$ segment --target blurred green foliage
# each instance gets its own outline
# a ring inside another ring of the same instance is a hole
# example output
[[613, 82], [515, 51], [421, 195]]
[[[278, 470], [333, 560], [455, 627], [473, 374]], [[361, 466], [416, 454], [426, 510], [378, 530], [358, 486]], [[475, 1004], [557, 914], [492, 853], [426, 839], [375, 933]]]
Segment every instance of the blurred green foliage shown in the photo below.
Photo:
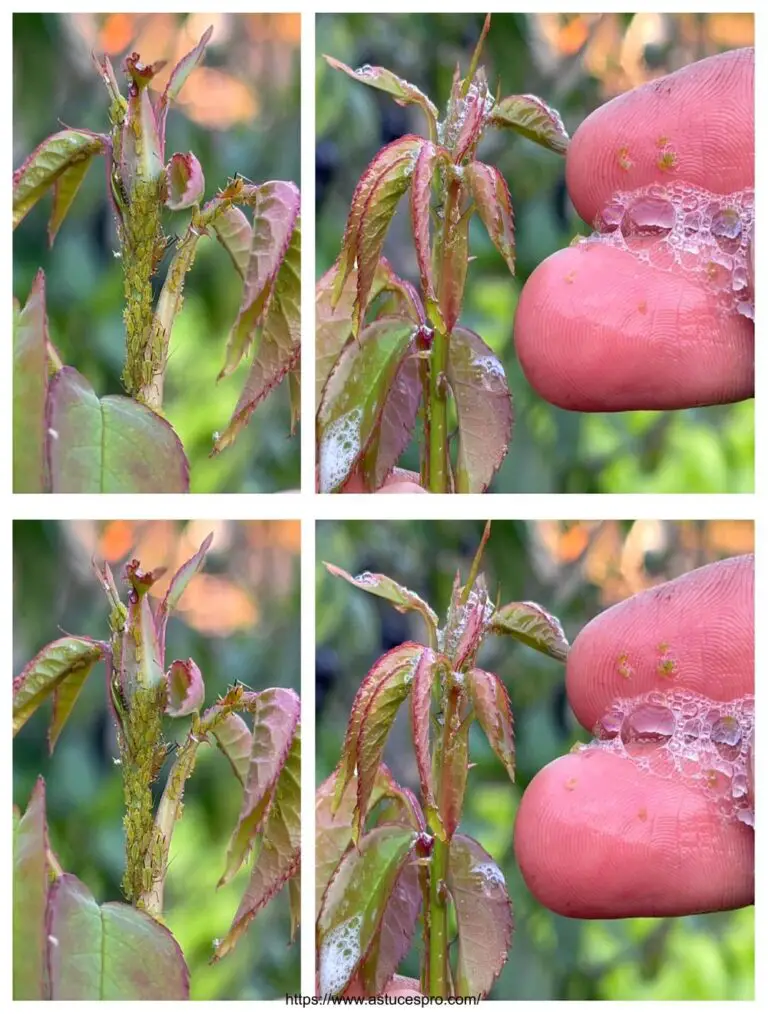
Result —
[[[515, 357], [512, 325], [520, 290], [539, 262], [588, 229], [575, 213], [565, 190], [563, 159], [509, 132], [489, 131], [478, 157], [499, 167], [508, 183], [516, 216], [517, 276], [512, 279], [482, 226], [474, 219], [470, 235], [471, 255], [462, 321], [482, 336], [504, 363], [515, 404], [515, 428], [510, 451], [491, 487], [491, 492], [750, 492], [754, 485], [754, 415], [752, 402], [674, 412], [633, 412], [590, 415], [565, 411], [546, 403], [530, 388]], [[427, 92], [443, 112], [457, 62], [465, 72], [485, 15], [363, 14], [318, 15], [316, 33], [317, 276], [327, 270], [337, 257], [354, 185], [379, 147], [406, 132], [423, 133], [425, 126], [417, 107], [399, 108], [390, 97], [358, 84], [328, 66], [321, 57], [324, 52], [355, 67], [366, 63], [384, 65]], [[494, 14], [482, 59], [494, 89], [498, 80], [502, 94], [535, 93], [560, 110], [570, 134], [606, 97], [603, 80], [587, 65], [585, 50], [607, 26], [591, 17], [582, 46], [555, 53], [551, 45], [552, 21], [566, 15]], [[663, 73], [730, 46], [722, 40], [723, 16], [665, 14], [646, 16], [655, 32], [638, 58], [641, 71]], [[407, 202], [401, 202], [384, 249], [399, 274], [419, 283]], [[610, 22], [602, 77], [608, 79], [626, 56], [625, 43], [636, 15], [602, 15]], [[418, 447], [415, 440], [400, 464], [418, 471]], [[750, 20], [736, 26], [739, 46], [750, 33]]]
[[[164, 919], [181, 946], [191, 973], [192, 999], [263, 999], [280, 997], [299, 988], [299, 940], [288, 946], [290, 928], [287, 891], [258, 914], [233, 954], [216, 965], [209, 965], [213, 939], [226, 934], [248, 880], [248, 864], [228, 886], [217, 890], [215, 885], [223, 872], [228, 842], [239, 812], [242, 790], [225, 758], [214, 748], [200, 750], [196, 767], [185, 793], [183, 819], [177, 824], [171, 846]], [[13, 800], [23, 810], [38, 775], [45, 777], [50, 841], [64, 868], [85, 882], [99, 901], [121, 900], [120, 882], [123, 870], [122, 790], [114, 728], [106, 707], [104, 667], [100, 665], [90, 675], [51, 758], [46, 739], [51, 706], [46, 705], [29, 720], [13, 742]], [[246, 573], [265, 572], [258, 589], [245, 587], [260, 614], [256, 628], [218, 636], [204, 636], [175, 615], [169, 621], [166, 659], [194, 657], [203, 675], [209, 705], [237, 679], [256, 690], [272, 686], [299, 687], [299, 604], [298, 555], [272, 546], [262, 562], [244, 538], [241, 525], [230, 523], [226, 529], [233, 548], [221, 549], [222, 537], [216, 537], [203, 571], [244, 587]], [[14, 673], [18, 673], [36, 652], [66, 631], [102, 639], [108, 636], [106, 599], [90, 567], [91, 554], [77, 522], [16, 522], [14, 526]], [[167, 739], [183, 739], [187, 720], [168, 720]], [[269, 567], [277, 562], [285, 578], [268, 585]], [[159, 794], [170, 766], [168, 761], [156, 785]], [[122, 589], [122, 563], [112, 568]], [[158, 562], [148, 558], [140, 560], [147, 569]], [[173, 523], [179, 535], [185, 526]]]
[[[228, 334], [239, 307], [241, 284], [226, 253], [214, 239], [203, 238], [186, 284], [184, 308], [174, 328], [167, 374], [164, 412], [181, 439], [190, 462], [192, 492], [270, 492], [299, 486], [299, 437], [289, 438], [290, 410], [287, 385], [282, 385], [259, 409], [233, 448], [210, 460], [213, 433], [225, 429], [247, 374], [248, 363], [217, 385]], [[49, 332], [64, 361], [86, 375], [99, 395], [119, 393], [124, 350], [122, 276], [102, 165], [99, 159], [86, 178], [52, 250], [47, 247], [46, 227], [52, 199], [44, 198], [14, 232], [14, 296], [23, 304], [39, 267], [46, 271]], [[169, 111], [166, 153], [194, 151], [203, 166], [208, 199], [237, 172], [256, 182], [271, 179], [299, 180], [299, 47], [279, 35], [278, 15], [233, 15], [212, 15], [217, 27], [203, 65], [226, 72], [235, 82], [253, 89], [257, 114], [226, 129], [208, 129], [189, 119], [178, 104]], [[14, 14], [13, 25], [13, 154], [15, 167], [46, 137], [65, 124], [101, 132], [107, 131], [107, 93], [90, 60], [89, 43], [81, 34], [77, 14]], [[166, 232], [180, 235], [187, 225], [183, 212], [167, 216]], [[153, 15], [133, 15], [136, 33], [147, 30]], [[277, 74], [274, 64], [288, 50], [289, 74]], [[175, 18], [181, 33], [187, 15], [157, 15]], [[113, 56], [116, 72], [122, 85], [121, 60]], [[169, 260], [168, 255], [159, 271], [157, 292]], [[247, 29], [254, 18], [262, 22], [256, 31]], [[95, 15], [97, 24], [109, 16]]]
[[[492, 638], [484, 645], [477, 664], [499, 675], [509, 690], [515, 723], [517, 780], [513, 786], [475, 723], [470, 732], [470, 770], [461, 829], [479, 840], [503, 869], [514, 908], [516, 928], [509, 957], [490, 999], [654, 999], [752, 999], [754, 991], [754, 909], [670, 919], [625, 919], [608, 922], [567, 919], [544, 908], [527, 889], [514, 860], [513, 829], [520, 798], [533, 776], [556, 756], [566, 753], [576, 741], [589, 739], [566, 703], [563, 665], [507, 639]], [[317, 528], [317, 784], [333, 771], [339, 759], [351, 703], [362, 678], [382, 652], [405, 640], [424, 638], [423, 626], [416, 614], [398, 615], [391, 606], [330, 576], [320, 562], [326, 560], [355, 574], [363, 570], [386, 573], [424, 597], [443, 619], [457, 568], [465, 579], [482, 531], [482, 522], [319, 522]], [[535, 600], [559, 616], [569, 640], [610, 601], [628, 594], [622, 581], [664, 581], [710, 561], [750, 548], [751, 526], [727, 525], [716, 532], [709, 523], [656, 523], [608, 522], [601, 525], [495, 521], [482, 563], [492, 597], [499, 590], [501, 601]], [[399, 714], [384, 754], [397, 779], [419, 793], [408, 714]], [[418, 942], [399, 971], [418, 977]]]

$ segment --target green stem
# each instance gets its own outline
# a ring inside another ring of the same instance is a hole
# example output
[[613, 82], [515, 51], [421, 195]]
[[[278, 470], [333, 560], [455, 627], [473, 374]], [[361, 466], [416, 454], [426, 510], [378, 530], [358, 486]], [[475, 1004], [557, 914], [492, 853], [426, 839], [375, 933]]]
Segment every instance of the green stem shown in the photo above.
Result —
[[446, 998], [448, 994], [448, 917], [447, 894], [445, 886], [448, 869], [448, 855], [449, 843], [435, 837], [431, 857], [429, 885], [429, 996]]

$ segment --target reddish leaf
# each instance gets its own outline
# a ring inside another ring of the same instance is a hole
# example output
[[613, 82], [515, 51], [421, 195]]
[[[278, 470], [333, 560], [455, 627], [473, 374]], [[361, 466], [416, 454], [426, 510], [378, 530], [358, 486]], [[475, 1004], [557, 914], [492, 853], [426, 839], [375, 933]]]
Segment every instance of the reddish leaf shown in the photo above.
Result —
[[45, 409], [48, 377], [47, 356], [47, 321], [45, 301], [45, 278], [43, 272], [39, 270], [24, 308], [14, 318], [13, 353], [13, 491], [17, 493], [40, 493], [45, 491], [47, 484], [47, 465], [45, 453]]
[[252, 226], [243, 212], [234, 205], [221, 210], [214, 219], [212, 227], [218, 240], [230, 256], [239, 275], [244, 279], [249, 261], [252, 241]]
[[160, 180], [164, 172], [163, 161], [164, 144], [150, 96], [149, 84], [164, 65], [164, 61], [149, 66], [139, 63], [138, 54], [132, 53], [124, 62], [125, 71], [131, 79], [132, 84], [129, 90], [127, 109], [122, 129], [119, 170], [122, 184], [126, 194], [130, 197], [137, 183]]
[[354, 191], [343, 241], [333, 296], [333, 303], [337, 303], [348, 276], [357, 263], [358, 274], [354, 332], [358, 333], [362, 326], [375, 273], [381, 254], [385, 234], [400, 198], [407, 190], [417, 155], [425, 141], [414, 135], [405, 135], [381, 149], [367, 168]]
[[458, 575], [454, 585], [445, 625], [438, 638], [438, 645], [451, 661], [454, 669], [458, 669], [478, 648], [483, 634], [493, 612], [493, 605], [488, 596], [484, 577], [479, 575], [464, 602], [464, 587], [460, 585]]
[[456, 162], [460, 162], [478, 142], [485, 124], [489, 107], [492, 103], [492, 98], [489, 94], [484, 70], [480, 68], [477, 72], [464, 98], [459, 100], [457, 129], [455, 142], [453, 146], [453, 155]]
[[386, 906], [400, 874], [413, 851], [417, 837], [416, 832], [391, 826], [374, 829], [361, 840], [358, 847], [346, 853], [327, 889], [317, 923], [317, 944], [320, 994], [337, 995], [343, 992], [369, 951], [378, 934]]
[[156, 618], [158, 637], [161, 647], [161, 652], [164, 656], [166, 626], [169, 615], [176, 607], [189, 583], [202, 567], [213, 540], [213, 533], [210, 533], [204, 540], [193, 557], [186, 561], [173, 576], [163, 599], [157, 609]]
[[422, 384], [419, 360], [413, 355], [402, 361], [386, 400], [377, 430], [364, 456], [362, 465], [363, 477], [371, 491], [379, 490], [397, 464], [398, 460], [410, 442], [416, 422], [422, 397]]
[[87, 639], [68, 636], [50, 643], [35, 656], [13, 682], [13, 735], [17, 733], [48, 696], [61, 692], [54, 708], [54, 715], [50, 731], [50, 745], [52, 749], [86, 677], [93, 667], [104, 655], [104, 644]]
[[254, 718], [250, 762], [240, 814], [229, 844], [225, 871], [219, 882], [219, 886], [228, 882], [241, 866], [256, 837], [262, 832], [272, 800], [272, 795], [291, 749], [300, 716], [300, 702], [297, 694], [291, 690], [275, 688], [259, 693]]
[[511, 273], [515, 272], [515, 254], [514, 221], [510, 195], [504, 178], [497, 168], [478, 162], [471, 162], [464, 170], [465, 178], [481, 219], [492, 241], [504, 259]]
[[354, 586], [369, 593], [382, 598], [392, 603], [399, 612], [406, 612], [412, 610], [419, 612], [424, 619], [430, 632], [436, 633], [438, 620], [436, 615], [429, 605], [415, 593], [394, 581], [386, 575], [377, 573], [365, 572], [355, 578], [341, 568], [328, 563], [323, 563], [328, 572], [334, 576], [342, 578]]
[[204, 701], [205, 689], [201, 673], [198, 666], [191, 658], [186, 661], [176, 660], [172, 662], [167, 675], [168, 687], [168, 701], [165, 712], [172, 717], [183, 717], [199, 711]]
[[490, 855], [474, 840], [458, 834], [450, 844], [447, 885], [455, 906], [459, 942], [455, 993], [459, 996], [486, 996], [506, 961], [511, 941], [513, 926], [511, 903], [507, 894], [503, 874]]
[[257, 339], [251, 369], [232, 416], [224, 432], [215, 441], [212, 456], [219, 453], [232, 443], [247, 424], [258, 405], [282, 380], [288, 372], [298, 368], [301, 340], [300, 295], [301, 235], [300, 222], [297, 218], [289, 246], [278, 272], [264, 321]]
[[362, 964], [361, 976], [364, 992], [370, 996], [377, 996], [382, 994], [394, 975], [400, 963], [410, 950], [422, 902], [422, 897], [418, 866], [410, 860], [404, 866], [391, 891], [379, 930]]
[[385, 68], [378, 66], [365, 65], [356, 70], [329, 56], [324, 55], [325, 60], [332, 68], [343, 71], [355, 80], [392, 95], [399, 105], [418, 104], [426, 114], [431, 129], [436, 129], [437, 119], [437, 109], [427, 96], [415, 86], [404, 80]]
[[430, 142], [425, 141], [419, 153], [414, 166], [410, 200], [414, 242], [421, 279], [421, 283], [428, 307], [434, 309], [436, 301], [431, 269], [430, 218], [430, 208], [432, 192], [432, 181], [438, 158], [443, 154], [448, 157], [446, 152]]
[[317, 430], [320, 492], [327, 493], [333, 492], [343, 485], [368, 447], [379, 425], [386, 401], [403, 359], [409, 355], [416, 328], [412, 321], [396, 317], [383, 317], [367, 326], [359, 336], [359, 341], [350, 343], [344, 348], [326, 385], [317, 415]]
[[85, 885], [70, 874], [64, 874], [55, 881], [50, 891], [48, 919], [49, 962], [52, 1000], [185, 1000], [189, 998], [189, 973], [180, 948], [170, 931], [143, 911], [121, 903], [109, 903], [99, 906]]
[[226, 715], [213, 727], [212, 732], [220, 749], [230, 763], [237, 778], [244, 785], [249, 771], [252, 735], [251, 731], [245, 721], [237, 714], [231, 713]]
[[[448, 334], [452, 333], [459, 318], [461, 311], [469, 257], [468, 242], [468, 233], [471, 215], [465, 214], [456, 218], [451, 230], [452, 241], [443, 247], [438, 298], [440, 313]], [[460, 211], [460, 202], [457, 202], [457, 217]]]
[[[382, 655], [373, 666], [362, 682], [355, 696], [352, 706], [336, 782], [333, 808], [335, 812], [339, 806], [345, 789], [355, 775], [358, 756], [358, 744], [363, 720], [376, 693], [381, 685], [391, 684], [407, 688], [420, 658], [425, 649], [423, 645], [412, 642], [406, 642]], [[366, 799], [370, 797], [372, 790], [372, 783], [368, 788]], [[375, 779], [378, 767], [368, 774]]]
[[[323, 390], [343, 347], [352, 336], [353, 328], [353, 311], [357, 288], [357, 268], [351, 270], [336, 300], [334, 296], [339, 270], [339, 261], [318, 281], [316, 288], [316, 404], [319, 408]], [[412, 319], [417, 324], [423, 322], [424, 316], [418, 296], [410, 285], [395, 274], [386, 258], [382, 257], [378, 264], [369, 296], [370, 303], [384, 291], [391, 292], [396, 296], [399, 306], [397, 312]]]
[[258, 911], [268, 903], [289, 879], [297, 875], [300, 865], [301, 825], [300, 785], [301, 765], [301, 747], [300, 726], [296, 725], [295, 735], [277, 783], [264, 830], [254, 843], [254, 855], [251, 877], [232, 924], [226, 936], [216, 948], [213, 961], [217, 961], [232, 951]]
[[422, 798], [430, 824], [441, 821], [436, 805], [432, 781], [430, 742], [430, 714], [433, 684], [441, 666], [447, 665], [447, 660], [442, 656], [438, 656], [429, 649], [425, 649], [416, 667], [413, 676], [411, 699], [411, 718], [414, 749], [420, 781]]
[[204, 194], [205, 182], [202, 167], [194, 154], [190, 152], [185, 154], [176, 153], [172, 156], [166, 168], [168, 184], [168, 192], [165, 203], [168, 208], [175, 211], [185, 209], [199, 203]]
[[97, 397], [87, 380], [71, 367], [64, 367], [50, 380], [47, 410], [48, 455], [52, 493], [118, 493], [187, 492], [189, 487], [189, 468], [181, 443], [169, 423], [144, 405], [130, 398], [119, 396]]
[[172, 71], [164, 92], [158, 101], [158, 122], [161, 142], [164, 147], [167, 111], [170, 104], [177, 96], [189, 76], [202, 60], [205, 50], [213, 32], [213, 26], [210, 26], [203, 35], [195, 47], [180, 60]]
[[[88, 164], [93, 156], [106, 150], [108, 142], [105, 137], [85, 131], [67, 129], [47, 137], [13, 174], [13, 225], [14, 229], [46, 192], [69, 169], [82, 163]], [[58, 213], [54, 207], [54, 234], [63, 215], [61, 200]], [[71, 189], [73, 181], [71, 177], [64, 189]], [[60, 214], [59, 223], [55, 223]]]
[[456, 476], [456, 490], [462, 493], [484, 493], [506, 454], [511, 437], [513, 417], [511, 396], [501, 362], [476, 333], [464, 328], [457, 328], [450, 338], [447, 375], [456, 404], [458, 418], [459, 440]]
[[[224, 377], [234, 371], [249, 348], [257, 328], [261, 326], [267, 315], [278, 277], [298, 223], [300, 208], [300, 193], [293, 183], [282, 181], [272, 181], [254, 189], [254, 207], [250, 254], [246, 270], [244, 290], [239, 313], [228, 339], [225, 364], [219, 376]], [[295, 272], [300, 273], [300, 258], [296, 257]]]
[[47, 856], [48, 844], [45, 808], [45, 785], [42, 778], [38, 778], [25, 812], [14, 826], [13, 849], [13, 911], [12, 920], [13, 1000], [48, 1000], [50, 990], [46, 957], [47, 942], [46, 925], [47, 894], [50, 870]]
[[570, 647], [559, 620], [538, 604], [531, 602], [512, 602], [499, 608], [491, 617], [491, 629], [493, 633], [510, 635], [540, 652], [560, 661], [565, 661]]
[[459, 701], [456, 706], [457, 726], [450, 730], [444, 741], [439, 762], [440, 779], [437, 803], [444, 835], [449, 842], [453, 837], [460, 820], [465, 792], [469, 765], [468, 741], [469, 723], [461, 720], [461, 705], [463, 695], [456, 687], [453, 692]]
[[513, 95], [505, 98], [493, 107], [488, 121], [493, 126], [511, 128], [526, 137], [556, 153], [565, 154], [569, 143], [569, 137], [558, 112], [549, 106], [541, 99], [532, 95]]
[[134, 701], [138, 688], [156, 690], [161, 694], [166, 690], [166, 681], [158, 635], [148, 596], [149, 589], [160, 574], [138, 570], [138, 561], [132, 560], [125, 568], [126, 577], [133, 589], [128, 601], [128, 611], [122, 641], [121, 686], [126, 702]]
[[491, 747], [504, 766], [510, 778], [514, 783], [515, 773], [515, 755], [512, 714], [509, 699], [504, 685], [496, 675], [474, 667], [467, 672], [465, 677], [476, 717], [488, 740]]

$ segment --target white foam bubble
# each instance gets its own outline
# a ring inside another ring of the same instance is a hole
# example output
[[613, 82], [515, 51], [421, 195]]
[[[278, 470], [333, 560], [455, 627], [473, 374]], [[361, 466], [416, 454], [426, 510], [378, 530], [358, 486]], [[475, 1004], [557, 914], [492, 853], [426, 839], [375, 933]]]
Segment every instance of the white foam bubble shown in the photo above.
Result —
[[362, 916], [358, 914], [343, 922], [329, 932], [321, 944], [319, 958], [319, 976], [320, 994], [325, 995], [335, 995], [345, 987], [361, 957], [360, 931], [362, 926]]
[[336, 419], [325, 428], [320, 444], [319, 453], [319, 476], [320, 492], [325, 493], [331, 492], [346, 479], [361, 449], [361, 437], [362, 409], [355, 408]]

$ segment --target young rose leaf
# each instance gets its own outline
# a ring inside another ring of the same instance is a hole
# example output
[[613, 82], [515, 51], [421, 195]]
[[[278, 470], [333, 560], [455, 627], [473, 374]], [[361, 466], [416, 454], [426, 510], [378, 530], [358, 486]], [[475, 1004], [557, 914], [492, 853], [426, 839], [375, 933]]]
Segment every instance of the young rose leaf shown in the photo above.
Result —
[[436, 634], [438, 620], [436, 615], [429, 605], [415, 593], [396, 582], [384, 574], [365, 572], [355, 577], [335, 565], [323, 563], [330, 574], [342, 578], [358, 588], [392, 603], [399, 612], [403, 613], [411, 610], [419, 612], [424, 619], [430, 632]]
[[[425, 141], [416, 135], [406, 135], [387, 145], [379, 151], [363, 174], [354, 191], [338, 264], [332, 300], [333, 305], [337, 304], [348, 276], [356, 266], [358, 270], [357, 293], [355, 304], [355, 334], [360, 330], [376, 268], [378, 264], [385, 233], [398, 202], [408, 186], [417, 155]], [[367, 237], [364, 256], [361, 248], [363, 232]]]
[[50, 136], [37, 147], [13, 175], [13, 225], [14, 229], [46, 192], [69, 169], [82, 163], [88, 164], [92, 157], [107, 150], [108, 138], [85, 131], [67, 129]]
[[13, 491], [17, 493], [43, 493], [47, 486], [47, 465], [45, 451], [45, 408], [48, 378], [47, 357], [47, 321], [45, 301], [45, 280], [43, 272], [39, 270], [24, 308], [14, 318], [13, 413]]
[[[357, 780], [354, 776], [342, 793], [338, 807], [333, 806], [338, 770], [328, 777], [316, 791], [315, 822], [316, 912], [319, 913], [323, 895], [341, 858], [353, 842], [353, 820], [357, 797]], [[396, 784], [386, 764], [380, 764], [369, 801], [369, 810], [373, 810], [382, 800], [390, 800], [397, 813], [395, 822], [404, 823], [416, 830], [424, 830], [420, 809], [409, 791]]]
[[493, 633], [510, 635], [540, 652], [560, 661], [565, 661], [569, 648], [568, 642], [559, 620], [538, 604], [531, 602], [512, 602], [499, 608], [491, 618], [491, 629]]
[[14, 826], [13, 849], [13, 896], [12, 900], [13, 942], [12, 954], [13, 966], [13, 1000], [46, 1000], [49, 995], [48, 971], [46, 956], [47, 939], [46, 926], [46, 913], [49, 876], [47, 829], [45, 809], [45, 785], [42, 778], [38, 778], [25, 812]]
[[168, 589], [156, 612], [156, 623], [161, 652], [164, 656], [165, 640], [165, 634], [169, 615], [177, 606], [184, 592], [192, 579], [201, 569], [213, 540], [213, 533], [210, 533], [204, 540], [195, 554], [181, 566], [171, 579]]
[[295, 875], [289, 879], [288, 885], [290, 924], [291, 922], [290, 930], [289, 943], [294, 943], [300, 925], [301, 913], [301, 883], [300, 876]]
[[320, 493], [332, 493], [343, 485], [366, 450], [379, 424], [388, 395], [404, 357], [408, 355], [416, 330], [412, 321], [396, 317], [385, 317], [375, 321], [363, 330], [357, 342], [352, 342], [344, 348], [326, 385], [318, 411], [317, 427]]
[[432, 777], [432, 759], [430, 749], [430, 714], [433, 686], [441, 666], [447, 664], [447, 660], [429, 649], [425, 649], [414, 671], [412, 683], [411, 704], [411, 719], [414, 747], [421, 788], [421, 793], [427, 816], [431, 825], [436, 824], [441, 827], [441, 822], [435, 799]]
[[60, 696], [54, 711], [54, 719], [50, 734], [52, 748], [85, 679], [95, 663], [104, 657], [104, 645], [86, 638], [64, 637], [49, 644], [32, 659], [13, 683], [13, 732], [14, 736], [49, 695], [54, 694], [67, 682], [69, 686]]
[[225, 871], [219, 882], [219, 887], [228, 882], [240, 868], [256, 838], [263, 830], [275, 788], [292, 746], [300, 715], [300, 700], [293, 690], [274, 688], [259, 693], [254, 714], [250, 763], [245, 783], [243, 801], [237, 823], [230, 840]]
[[181, 443], [169, 423], [144, 405], [130, 398], [119, 396], [97, 397], [87, 380], [71, 367], [64, 367], [50, 380], [47, 410], [48, 459], [52, 493], [134, 493], [189, 492], [189, 467]]
[[410, 442], [416, 422], [423, 391], [420, 369], [420, 361], [413, 355], [403, 360], [392, 384], [382, 412], [379, 425], [362, 460], [362, 474], [368, 488], [373, 492], [380, 488], [396, 466], [400, 457]]
[[174, 68], [164, 91], [158, 102], [157, 114], [158, 124], [161, 141], [164, 147], [167, 112], [169, 105], [178, 95], [186, 80], [203, 59], [205, 50], [213, 32], [213, 26], [210, 26], [193, 49], [182, 58]]
[[165, 205], [172, 211], [182, 210], [199, 203], [204, 194], [205, 182], [202, 168], [194, 153], [174, 153], [166, 167], [167, 183], [168, 190]]
[[300, 220], [297, 219], [289, 245], [279, 269], [263, 324], [257, 337], [253, 361], [244, 387], [228, 425], [215, 442], [211, 456], [218, 454], [232, 443], [247, 424], [258, 405], [282, 380], [288, 372], [298, 368], [301, 343], [301, 326], [300, 309], [301, 237]]
[[354, 70], [342, 62], [324, 54], [324, 59], [333, 68], [342, 71], [355, 80], [392, 95], [400, 106], [415, 104], [421, 107], [427, 117], [431, 134], [437, 132], [437, 109], [428, 97], [416, 87], [383, 67], [366, 65]]
[[[425, 294], [428, 309], [433, 313], [437, 308], [431, 268], [430, 221], [430, 211], [433, 177], [439, 156], [444, 153], [447, 158], [447, 153], [430, 142], [425, 142], [420, 150], [413, 169], [413, 176], [410, 197], [410, 203], [414, 242], [421, 279], [422, 290]], [[435, 321], [438, 327], [443, 321]]]
[[[248, 350], [257, 329], [265, 318], [277, 279], [297, 225], [300, 208], [300, 193], [293, 183], [282, 181], [271, 181], [255, 189], [253, 220], [249, 258], [245, 273], [245, 283], [239, 313], [228, 339], [224, 366], [219, 374], [220, 378], [232, 373]], [[300, 270], [300, 261], [296, 264]]]
[[[339, 270], [339, 261], [318, 281], [316, 288], [316, 404], [319, 408], [323, 390], [341, 351], [352, 335], [354, 306], [357, 289], [357, 268], [351, 270], [336, 300], [334, 294]], [[417, 324], [424, 322], [424, 312], [417, 294], [411, 285], [396, 275], [386, 258], [382, 257], [377, 267], [369, 296], [369, 304], [385, 291], [393, 294], [398, 302], [398, 313], [410, 318]]]
[[416, 832], [397, 827], [389, 826], [375, 829], [363, 837], [357, 848], [346, 853], [327, 889], [317, 923], [317, 941], [320, 994], [337, 995], [343, 992], [369, 951], [379, 931], [385, 908], [400, 874], [413, 852], [417, 838]]
[[451, 337], [448, 359], [448, 381], [456, 403], [459, 437], [456, 477], [456, 490], [462, 493], [477, 493], [485, 491], [507, 452], [512, 432], [513, 417], [511, 396], [501, 362], [476, 333], [464, 328], [456, 328]]
[[290, 405], [291, 416], [290, 431], [290, 436], [294, 436], [301, 418], [301, 372], [299, 368], [289, 370], [288, 377], [288, 381]]
[[245, 785], [250, 765], [250, 760], [252, 737], [251, 731], [246, 722], [237, 714], [231, 713], [226, 715], [213, 727], [212, 732], [220, 749], [227, 759], [241, 784]]
[[476, 717], [488, 740], [491, 747], [504, 766], [510, 778], [514, 783], [515, 773], [515, 754], [512, 711], [505, 686], [496, 675], [474, 667], [467, 672], [465, 678]]
[[164, 65], [164, 61], [151, 65], [144, 65], [139, 62], [138, 54], [132, 53], [124, 62], [125, 71], [131, 80], [128, 96], [127, 109], [122, 128], [119, 172], [124, 191], [130, 198], [137, 184], [160, 180], [164, 170], [163, 161], [164, 141], [161, 137], [155, 112], [150, 96], [149, 87], [150, 82]]
[[478, 162], [472, 162], [464, 169], [464, 176], [480, 217], [492, 241], [504, 259], [511, 273], [515, 272], [515, 248], [513, 211], [509, 192], [504, 178], [497, 168]]
[[[405, 642], [380, 657], [363, 680], [355, 696], [352, 706], [341, 759], [336, 777], [333, 810], [334, 814], [340, 805], [345, 790], [356, 774], [359, 739], [363, 720], [379, 687], [388, 684], [408, 688], [410, 679], [425, 648], [414, 642]], [[374, 785], [379, 766], [372, 773]], [[368, 790], [368, 800], [373, 790], [372, 784]]]
[[493, 606], [489, 599], [483, 575], [479, 575], [465, 599], [465, 587], [461, 585], [457, 573], [446, 618], [446, 623], [438, 638], [438, 643], [451, 661], [454, 669], [458, 669], [478, 648], [488, 620], [493, 610]]
[[479, 68], [472, 81], [466, 94], [458, 108], [456, 138], [452, 148], [454, 161], [458, 164], [479, 141], [487, 115], [486, 111], [489, 100], [489, 93], [484, 68]]
[[250, 223], [244, 213], [234, 205], [221, 210], [215, 218], [212, 225], [216, 237], [229, 255], [239, 275], [245, 279], [247, 269], [250, 258], [253, 231]]
[[139, 689], [157, 691], [160, 695], [167, 694], [167, 685], [165, 673], [161, 663], [163, 655], [161, 651], [157, 630], [148, 596], [149, 589], [160, 574], [138, 570], [138, 561], [132, 560], [125, 568], [126, 577], [133, 589], [128, 601], [128, 610], [122, 640], [122, 662], [121, 681], [124, 698], [130, 705]]
[[392, 888], [379, 929], [360, 968], [360, 976], [365, 995], [378, 996], [382, 994], [394, 975], [400, 963], [410, 950], [421, 906], [422, 900], [418, 866], [413, 862], [406, 862]]
[[491, 111], [488, 122], [493, 126], [501, 128], [510, 128], [542, 146], [559, 154], [565, 154], [570, 140], [559, 113], [538, 97], [531, 95], [512, 95], [501, 100]]
[[90, 157], [71, 165], [56, 179], [53, 188], [53, 206], [48, 228], [49, 247], [53, 246], [55, 238], [83, 182], [91, 163]]
[[172, 717], [183, 717], [199, 711], [204, 702], [205, 690], [203, 679], [198, 666], [191, 658], [186, 661], [178, 660], [173, 660], [167, 674], [168, 690], [168, 702], [166, 706], [166, 714]]
[[491, 856], [487, 854], [475, 840], [459, 834], [450, 843], [447, 885], [455, 907], [459, 940], [456, 983], [456, 996], [486, 996], [507, 959], [513, 928], [512, 906], [507, 893], [503, 874]]
[[437, 802], [443, 834], [448, 841], [453, 838], [461, 816], [467, 780], [469, 761], [468, 740], [469, 722], [463, 721], [446, 739], [443, 745], [439, 768], [440, 774]]
[[55, 881], [50, 890], [48, 918], [48, 956], [52, 1000], [185, 1000], [189, 998], [189, 972], [180, 948], [170, 931], [146, 913], [123, 903], [97, 904], [87, 887], [71, 874], [64, 874]]
[[215, 951], [212, 961], [218, 961], [232, 950], [260, 908], [266, 905], [289, 879], [298, 875], [300, 864], [301, 828], [300, 805], [301, 745], [300, 726], [297, 725], [293, 741], [274, 790], [272, 801], [264, 830], [254, 843], [254, 853], [251, 877], [230, 929]]
[[442, 249], [442, 266], [438, 296], [439, 312], [447, 332], [452, 334], [461, 312], [469, 258], [468, 235], [471, 215], [465, 214], [457, 219], [452, 231], [452, 242]]

